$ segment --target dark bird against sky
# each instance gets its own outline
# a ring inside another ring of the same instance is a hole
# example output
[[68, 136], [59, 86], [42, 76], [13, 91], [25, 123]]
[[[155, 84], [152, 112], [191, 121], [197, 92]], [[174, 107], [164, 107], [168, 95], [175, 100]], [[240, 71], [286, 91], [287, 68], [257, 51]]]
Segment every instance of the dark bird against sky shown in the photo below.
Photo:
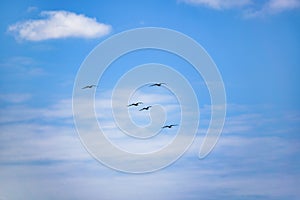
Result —
[[148, 110], [150, 110], [148, 109], [152, 107], [153, 106], [148, 106], [146, 107], [145, 107], [139, 110], [139, 111]]
[[88, 85], [82, 88], [83, 89], [90, 89], [94, 87], [97, 87], [97, 85]]
[[166, 83], [153, 83], [155, 84], [151, 84], [150, 87], [156, 86], [160, 87], [162, 85], [166, 85]]
[[163, 129], [166, 128], [172, 128], [174, 126], [179, 126], [177, 124], [173, 124], [171, 125], [166, 125], [162, 127]]
[[132, 103], [128, 105], [128, 107], [133, 106], [138, 106], [140, 104], [144, 104], [141, 102], [135, 102], [137, 103]]

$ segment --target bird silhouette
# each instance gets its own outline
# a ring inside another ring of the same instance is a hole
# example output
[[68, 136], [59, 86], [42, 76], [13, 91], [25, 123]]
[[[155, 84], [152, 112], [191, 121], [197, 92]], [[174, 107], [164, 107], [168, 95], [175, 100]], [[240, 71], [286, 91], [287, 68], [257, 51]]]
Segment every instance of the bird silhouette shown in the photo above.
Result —
[[128, 105], [128, 107], [133, 106], [138, 106], [140, 104], [144, 104], [141, 102], [135, 102], [137, 103], [132, 103]]
[[151, 106], [146, 106], [148, 107], [144, 107], [138, 111], [149, 110], [149, 108], [153, 107]]
[[159, 87], [163, 85], [166, 85], [166, 83], [156, 83], [152, 84], [148, 87], [158, 86]]
[[171, 125], [166, 125], [162, 127], [162, 129], [166, 128], [170, 128], [169, 129], [173, 127], [174, 126], [179, 126], [177, 124], [173, 124]]
[[97, 85], [88, 85], [82, 88], [83, 89], [90, 89], [94, 87], [97, 87]]

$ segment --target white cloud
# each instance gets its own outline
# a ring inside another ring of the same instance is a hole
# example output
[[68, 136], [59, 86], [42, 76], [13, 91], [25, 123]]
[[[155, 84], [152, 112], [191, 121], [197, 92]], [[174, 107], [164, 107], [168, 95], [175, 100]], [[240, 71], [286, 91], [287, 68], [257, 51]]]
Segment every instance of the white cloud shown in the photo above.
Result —
[[260, 17], [277, 14], [282, 12], [300, 8], [300, 0], [269, 0], [264, 4], [259, 7], [261, 8], [256, 9], [248, 8], [248, 9], [245, 13], [245, 17], [248, 18]]
[[0, 94], [0, 100], [2, 101], [14, 103], [19, 103], [29, 100], [31, 98], [31, 94], [27, 94], [23, 93], [25, 94]]
[[[263, 135], [257, 134], [266, 130], [260, 130], [258, 122], [264, 121], [265, 126], [274, 126], [274, 122], [252, 113], [250, 109], [240, 105], [230, 105], [234, 114], [241, 113], [230, 118], [228, 132], [232, 132], [235, 127], [248, 124], [254, 134], [240, 135], [223, 135], [211, 155], [201, 161], [196, 158], [203, 137], [198, 137], [185, 155], [173, 165], [166, 169], [153, 173], [138, 175], [134, 176], [116, 172], [105, 167], [92, 159], [80, 143], [74, 127], [67, 123], [65, 118], [72, 117], [71, 100], [61, 100], [56, 104], [40, 109], [40, 108], [8, 107], [3, 113], [11, 118], [13, 123], [1, 124], [0, 130], [0, 198], [9, 199], [52, 199], [56, 197], [63, 199], [85, 198], [92, 199], [120, 199], [124, 198], [133, 199], [189, 199], [255, 199], [259, 198], [266, 199], [299, 199], [300, 194], [297, 185], [299, 185], [299, 171], [292, 171], [300, 164], [296, 157], [299, 153], [299, 141], [288, 137]], [[279, 129], [285, 130], [291, 119], [295, 125], [299, 123], [299, 116], [296, 112], [278, 120]], [[107, 110], [107, 97], [96, 102], [96, 107], [101, 111]], [[124, 145], [128, 145], [133, 150], [146, 148], [125, 138]], [[105, 127], [112, 135], [115, 125], [109, 120], [104, 122]], [[154, 103], [157, 97], [146, 96], [145, 100]], [[165, 134], [161, 142], [167, 140], [170, 135]], [[40, 123], [36, 118], [45, 118], [45, 122]], [[52, 118], [58, 119], [59, 123], [51, 123]], [[152, 143], [150, 147], [156, 148], [159, 143]], [[160, 99], [167, 101], [167, 97], [160, 95]], [[113, 143], [120, 138], [112, 138]], [[297, 132], [297, 128], [288, 133]], [[22, 108], [22, 113], [16, 112]]]
[[38, 8], [34, 6], [30, 6], [27, 8], [27, 12], [32, 13], [30, 12], [34, 12], [38, 10]]
[[210, 7], [214, 9], [226, 9], [230, 8], [241, 7], [251, 4], [251, 0], [181, 0], [184, 2], [188, 4], [197, 5], [202, 5]]
[[264, 2], [255, 1], [251, 0], [217, 0], [180, 0], [183, 2], [192, 5], [197, 5], [201, 6], [201, 5], [205, 6], [218, 10], [237, 8], [241, 9], [244, 14], [246, 18], [256, 17], [275, 14], [286, 11], [300, 8], [300, 0], [268, 0]]
[[274, 12], [278, 12], [291, 9], [299, 8], [300, 6], [300, 1], [298, 0], [270, 0], [266, 5], [266, 6], [269, 10]]
[[45, 19], [29, 20], [23, 22], [19, 22], [8, 27], [8, 31], [15, 34], [17, 38], [32, 41], [38, 41], [50, 39], [55, 39], [72, 37], [91, 38], [95, 38], [103, 36], [107, 34], [111, 31], [111, 26], [109, 25], [97, 22], [95, 18], [90, 18], [83, 15], [70, 12], [66, 11], [44, 11], [40, 15]]
[[29, 57], [19, 56], [15, 56], [0, 62], [0, 69], [6, 72], [6, 76], [5, 77], [3, 76], [4, 79], [9, 77], [8, 81], [9, 79], [10, 81], [11, 77], [16, 78], [23, 78], [34, 77], [48, 74], [40, 67], [41, 63]]
[[[73, 199], [79, 198], [96, 199], [100, 197], [104, 199], [142, 199], [196, 199], [250, 199], [283, 199], [287, 197], [291, 199], [299, 199], [300, 194], [297, 185], [299, 185], [299, 173], [290, 173], [288, 166], [293, 164], [297, 166], [298, 162], [294, 159], [287, 163], [286, 157], [291, 157], [289, 148], [295, 146], [294, 158], [296, 158], [298, 151], [297, 143], [288, 139], [272, 138], [249, 138], [233, 137], [225, 138], [221, 141], [213, 155], [203, 160], [184, 158], [168, 168], [154, 173], [133, 176], [129, 174], [115, 172], [92, 160], [77, 148], [71, 147], [72, 140], [68, 141], [61, 137], [62, 129], [55, 136], [37, 145], [35, 140], [31, 151], [36, 154], [46, 153], [46, 158], [49, 153], [67, 161], [43, 165], [17, 165], [9, 164], [1, 166], [0, 194], [8, 199], [53, 199], [53, 194], [60, 199]], [[30, 140], [23, 140], [24, 144], [11, 142], [10, 145], [15, 144], [21, 152], [28, 150]], [[81, 159], [72, 160], [77, 154], [81, 154]], [[49, 130], [49, 134], [56, 130]]]
[[90, 156], [82, 147], [73, 127], [57, 125], [42, 125], [35, 123], [19, 123], [17, 124], [1, 125], [1, 144], [2, 150], [0, 153], [0, 163], [27, 163], [41, 161], [55, 161], [59, 160], [70, 161], [87, 160], [92, 158]]

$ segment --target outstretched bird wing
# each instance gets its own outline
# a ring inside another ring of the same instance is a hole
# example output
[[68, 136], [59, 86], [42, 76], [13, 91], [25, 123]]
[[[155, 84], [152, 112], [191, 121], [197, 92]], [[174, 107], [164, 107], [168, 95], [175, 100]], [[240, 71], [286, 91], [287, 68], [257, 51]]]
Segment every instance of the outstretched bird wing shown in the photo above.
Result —
[[174, 126], [179, 126], [176, 124], [172, 124], [170, 125], [166, 125], [161, 128], [172, 128]]
[[97, 87], [97, 85], [88, 85], [82, 88], [83, 89], [92, 88], [93, 87]]

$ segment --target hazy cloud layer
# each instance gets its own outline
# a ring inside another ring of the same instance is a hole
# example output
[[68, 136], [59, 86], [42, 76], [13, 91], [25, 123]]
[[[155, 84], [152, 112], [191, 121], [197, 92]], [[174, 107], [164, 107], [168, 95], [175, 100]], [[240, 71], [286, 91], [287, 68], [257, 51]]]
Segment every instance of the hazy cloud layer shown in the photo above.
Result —
[[[264, 119], [264, 117], [251, 113], [232, 116], [231, 122], [226, 129], [228, 133], [224, 134], [211, 155], [201, 161], [196, 157], [202, 137], [198, 137], [187, 153], [173, 165], [163, 170], [153, 173], [135, 176], [124, 173], [119, 173], [107, 168], [95, 161], [91, 157], [83, 148], [73, 126], [66, 122], [64, 118], [71, 115], [70, 100], [63, 100], [58, 102], [49, 109], [41, 112], [35, 108], [29, 108], [34, 112], [27, 123], [20, 123], [19, 120], [1, 125], [0, 142], [2, 149], [0, 153], [0, 174], [2, 178], [0, 182], [0, 197], [4, 199], [51, 199], [55, 198], [64, 199], [84, 198], [93, 199], [138, 199], [142, 198], [147, 199], [228, 199], [232, 198], [237, 199], [298, 199], [300, 195], [297, 186], [299, 182], [299, 171], [297, 167], [300, 161], [296, 157], [299, 151], [299, 142], [290, 138], [281, 137], [281, 134], [277, 133], [270, 137], [268, 134], [262, 134], [256, 130], [258, 122], [275, 123], [273, 118]], [[60, 123], [45, 124], [33, 119], [41, 117], [48, 121], [54, 117], [58, 119]], [[288, 115], [280, 121], [284, 121], [294, 119], [296, 125], [299, 121], [299, 115]], [[246, 124], [251, 128], [237, 131], [235, 129], [241, 125]], [[283, 124], [279, 129], [284, 131], [287, 127]], [[240, 106], [229, 106], [240, 110]], [[246, 136], [236, 133], [248, 133]], [[131, 145], [128, 140], [123, 140]], [[260, 131], [265, 132], [266, 128]], [[101, 102], [100, 106], [104, 106]]]

